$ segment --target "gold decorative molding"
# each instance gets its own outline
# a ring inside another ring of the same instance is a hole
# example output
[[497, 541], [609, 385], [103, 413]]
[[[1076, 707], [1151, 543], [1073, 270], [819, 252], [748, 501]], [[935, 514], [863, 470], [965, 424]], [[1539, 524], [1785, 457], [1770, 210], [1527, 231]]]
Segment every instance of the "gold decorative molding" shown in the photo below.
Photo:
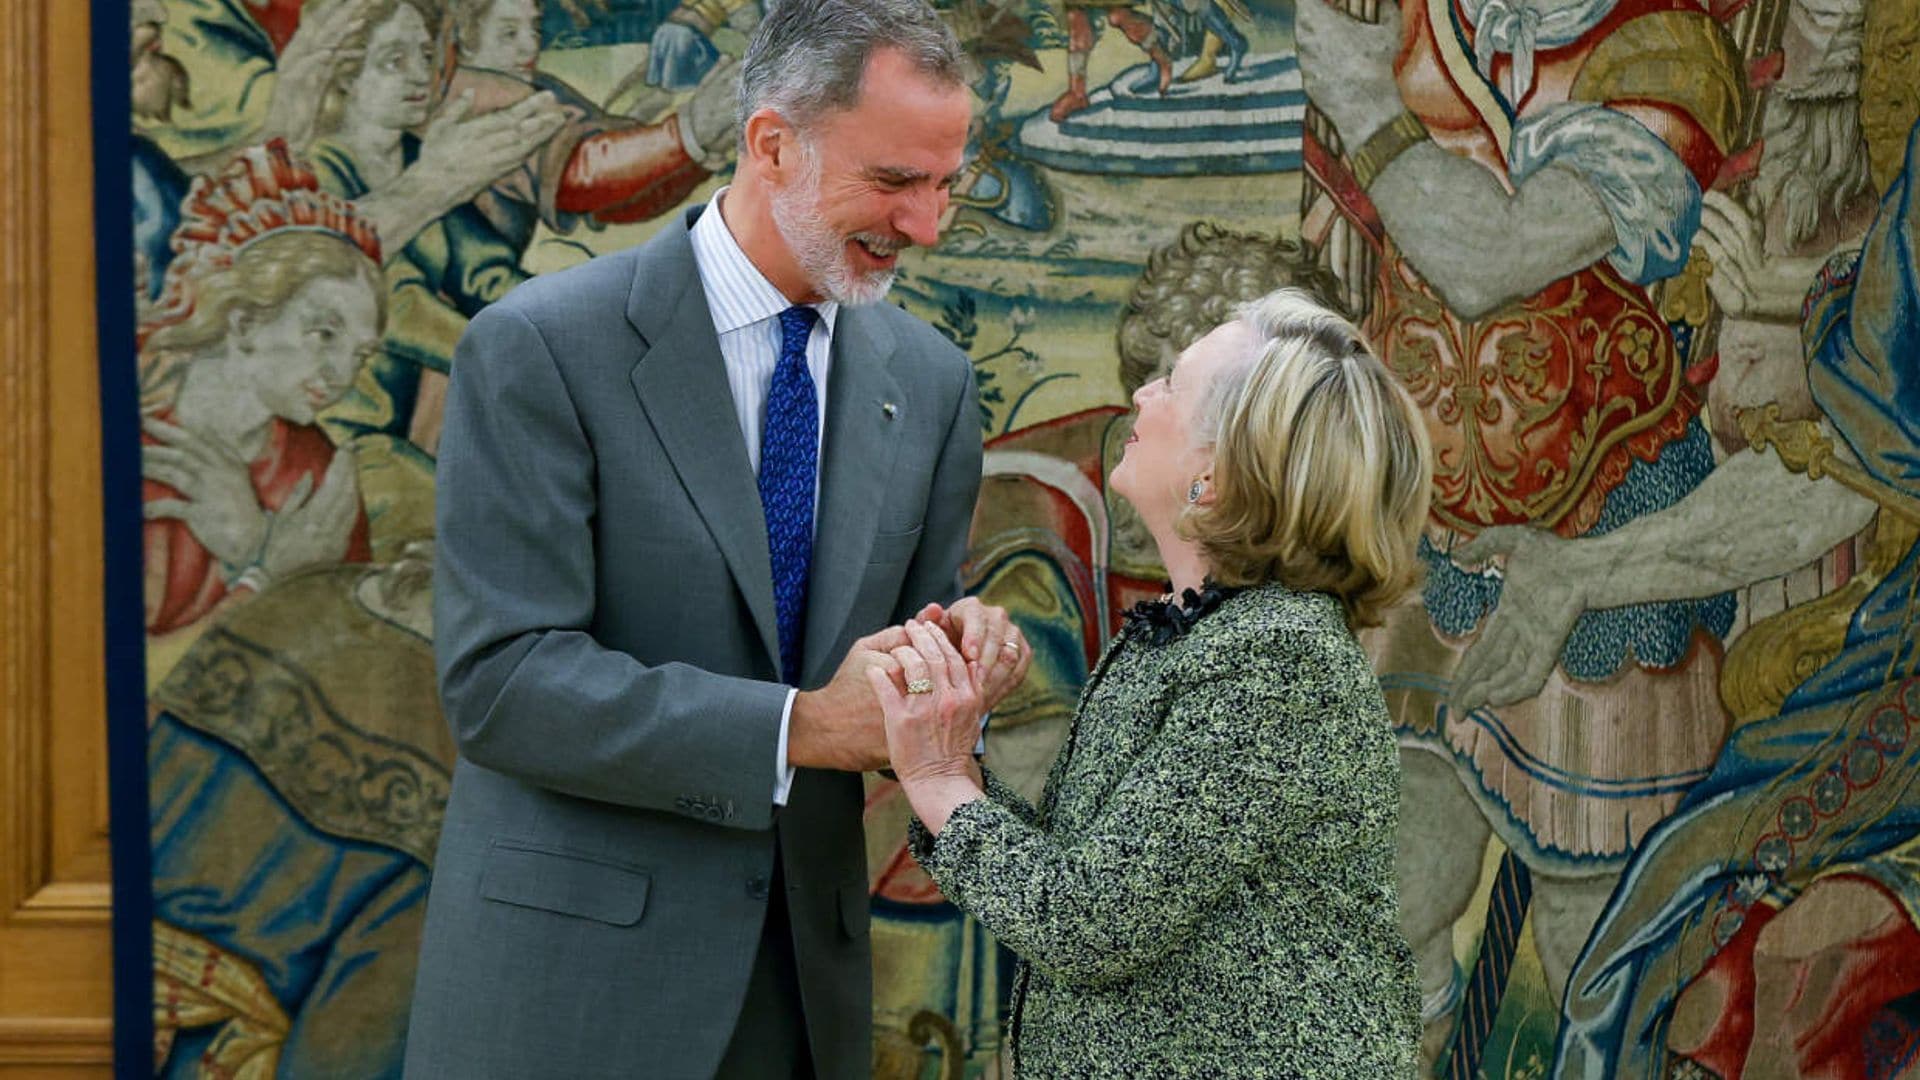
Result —
[[105, 1019], [24, 1021], [0, 1018], [0, 1071], [15, 1066], [111, 1066], [111, 1020]]
[[44, 876], [46, 848], [37, 778], [45, 772], [45, 748], [38, 716], [44, 710], [46, 667], [45, 479], [45, 275], [37, 270], [45, 245], [43, 144], [45, 117], [33, 103], [41, 73], [37, 55], [23, 47], [45, 37], [42, 5], [15, 3], [0, 12], [0, 144], [0, 296], [5, 306], [0, 322], [0, 762], [6, 770], [5, 864], [0, 870], [0, 911], [13, 912]]
[[0, 1078], [25, 1075], [106, 1076], [112, 1063], [110, 892], [108, 872], [98, 380], [94, 293], [89, 5], [68, 0], [10, 0], [0, 4]]

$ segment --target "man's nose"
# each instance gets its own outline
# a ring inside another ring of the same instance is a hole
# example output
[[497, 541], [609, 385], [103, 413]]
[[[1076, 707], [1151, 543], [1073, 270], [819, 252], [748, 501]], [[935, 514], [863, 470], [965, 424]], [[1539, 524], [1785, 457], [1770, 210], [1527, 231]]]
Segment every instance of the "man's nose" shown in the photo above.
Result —
[[909, 196], [904, 207], [894, 216], [893, 225], [915, 245], [930, 248], [937, 243], [939, 235], [939, 223], [948, 202], [946, 190], [942, 188], [916, 192]]

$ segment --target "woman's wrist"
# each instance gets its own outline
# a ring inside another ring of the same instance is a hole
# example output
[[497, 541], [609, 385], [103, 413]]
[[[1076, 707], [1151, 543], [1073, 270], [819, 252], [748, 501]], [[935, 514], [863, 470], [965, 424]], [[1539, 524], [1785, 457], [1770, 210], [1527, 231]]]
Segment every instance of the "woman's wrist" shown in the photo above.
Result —
[[[276, 514], [271, 510], [262, 510], [258, 537], [250, 546], [247, 553], [231, 562], [221, 559], [223, 575], [228, 588], [237, 588], [250, 575], [261, 579], [265, 578], [265, 562], [272, 539]], [[257, 580], [249, 583], [258, 588], [264, 580]]]
[[985, 797], [984, 784], [977, 764], [969, 758], [964, 771], [958, 770], [902, 777], [901, 784], [911, 806], [930, 834], [938, 836], [953, 812], [966, 803]]

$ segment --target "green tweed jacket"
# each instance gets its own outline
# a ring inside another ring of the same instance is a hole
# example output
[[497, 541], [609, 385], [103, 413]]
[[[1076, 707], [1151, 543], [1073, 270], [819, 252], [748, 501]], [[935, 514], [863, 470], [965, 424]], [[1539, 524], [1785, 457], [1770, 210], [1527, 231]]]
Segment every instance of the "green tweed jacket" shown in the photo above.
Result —
[[1119, 637], [1087, 681], [1074, 725], [1036, 810], [990, 776], [989, 797], [961, 806], [935, 840], [917, 820], [910, 826], [912, 851], [949, 899], [974, 916], [1021, 958], [1008, 1027], [1018, 1077], [1399, 1078], [1413, 1075], [1418, 1026], [1416, 966], [1399, 927], [1394, 861], [1399, 792], [1397, 752], [1376, 678], [1333, 597], [1270, 585], [1232, 595], [1179, 636], [1158, 645], [1137, 629]]

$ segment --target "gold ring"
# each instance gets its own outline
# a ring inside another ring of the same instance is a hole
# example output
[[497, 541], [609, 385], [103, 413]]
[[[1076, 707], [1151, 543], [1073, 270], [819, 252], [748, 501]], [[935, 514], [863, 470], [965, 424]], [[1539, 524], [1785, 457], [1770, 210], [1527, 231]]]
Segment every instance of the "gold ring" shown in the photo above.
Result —
[[1005, 647], [1016, 652], [1020, 650], [1021, 644], [1018, 638], [1008, 638], [1004, 643]]
[[928, 694], [932, 692], [933, 685], [930, 679], [921, 678], [908, 681], [905, 688], [907, 694], [914, 695]]

